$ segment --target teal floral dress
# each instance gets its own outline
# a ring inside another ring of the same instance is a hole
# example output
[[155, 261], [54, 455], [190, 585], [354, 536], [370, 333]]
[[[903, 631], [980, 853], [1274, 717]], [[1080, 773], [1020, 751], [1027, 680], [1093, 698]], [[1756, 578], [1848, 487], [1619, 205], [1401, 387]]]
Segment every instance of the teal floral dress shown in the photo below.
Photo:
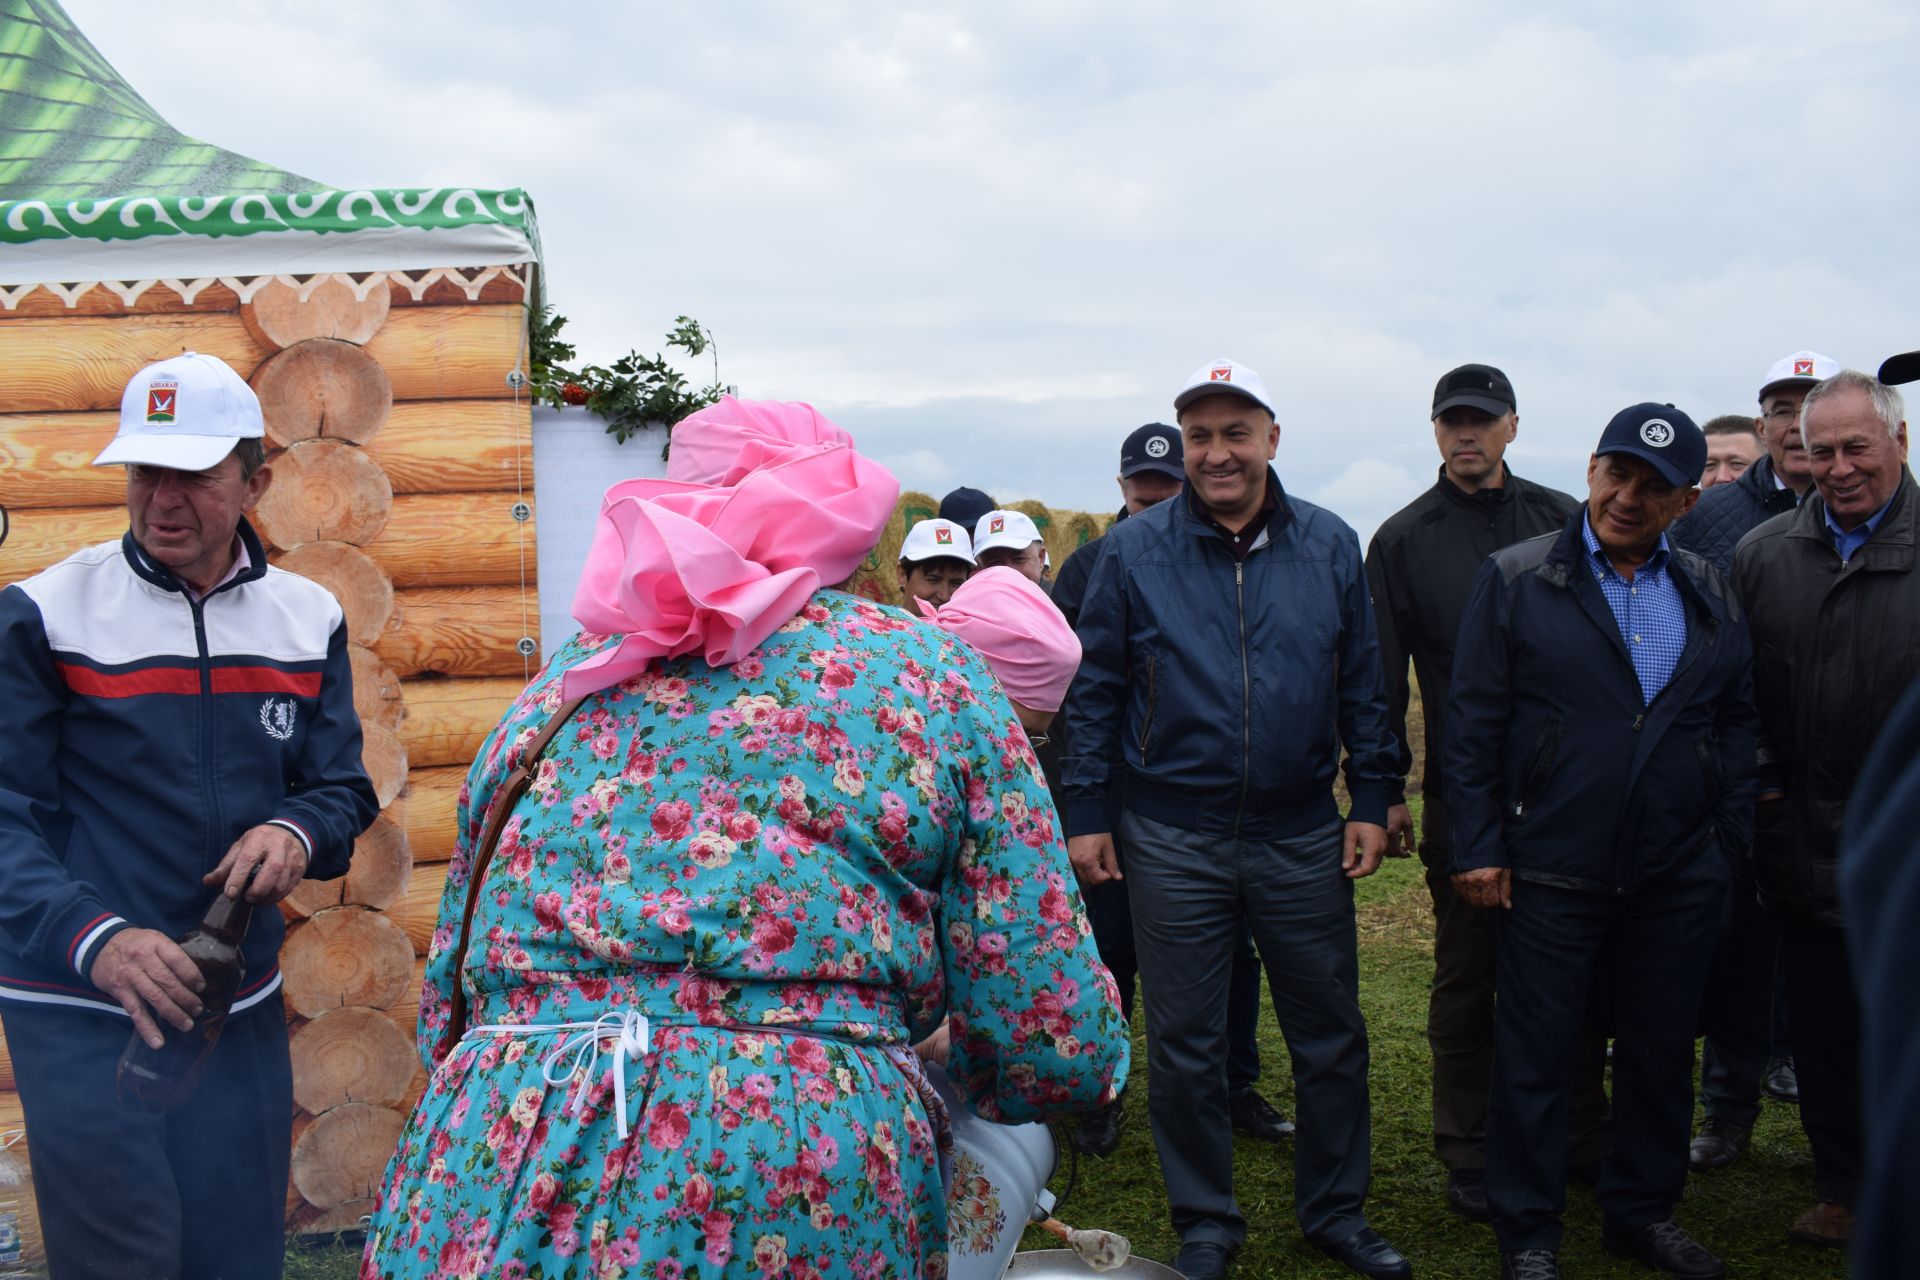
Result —
[[[824, 590], [745, 661], [718, 670], [693, 657], [665, 663], [589, 699], [553, 741], [505, 828], [479, 896], [466, 963], [453, 971], [472, 850], [490, 795], [561, 699], [559, 675], [612, 642], [581, 635], [557, 653], [488, 739], [470, 774], [422, 1001], [419, 1037], [432, 1077], [387, 1171], [362, 1264], [362, 1280], [384, 1277], [859, 1277], [943, 1276], [946, 1267], [945, 1116], [910, 1047], [951, 1017], [950, 1078], [978, 1114], [1012, 1124], [1110, 1102], [1125, 1083], [1129, 1043], [1111, 977], [1099, 963], [1049, 799], [1025, 734], [984, 663], [956, 639], [887, 606]], [[468, 991], [469, 1031], [443, 1052], [455, 981]]]

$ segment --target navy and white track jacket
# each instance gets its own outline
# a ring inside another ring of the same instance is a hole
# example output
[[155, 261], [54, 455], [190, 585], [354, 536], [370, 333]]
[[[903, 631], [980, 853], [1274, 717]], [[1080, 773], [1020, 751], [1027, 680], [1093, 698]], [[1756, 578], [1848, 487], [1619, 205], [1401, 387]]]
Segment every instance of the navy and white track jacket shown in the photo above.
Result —
[[[257, 536], [243, 521], [239, 531], [253, 566], [196, 604], [169, 570], [145, 556], [131, 536], [92, 547], [0, 593], [0, 999], [120, 1012], [118, 1004], [89, 982], [90, 967], [109, 937], [132, 926], [178, 936], [196, 925], [215, 892], [200, 883], [242, 833], [269, 822], [295, 833], [309, 850], [309, 878], [332, 879], [346, 872], [354, 840], [376, 816], [377, 800], [363, 768], [342, 611], [324, 587], [268, 565]], [[256, 910], [243, 950], [247, 973], [234, 1011], [255, 1006], [279, 987], [280, 911]]]

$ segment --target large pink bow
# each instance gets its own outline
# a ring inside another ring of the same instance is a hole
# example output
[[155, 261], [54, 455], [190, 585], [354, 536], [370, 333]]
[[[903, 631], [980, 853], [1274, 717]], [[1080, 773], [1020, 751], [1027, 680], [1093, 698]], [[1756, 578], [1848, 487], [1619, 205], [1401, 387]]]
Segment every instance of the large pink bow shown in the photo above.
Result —
[[900, 484], [887, 469], [855, 452], [850, 437], [807, 405], [726, 399], [684, 421], [675, 429], [668, 479], [624, 481], [607, 491], [573, 606], [574, 617], [587, 631], [624, 636], [617, 645], [567, 671], [562, 689], [569, 698], [609, 687], [639, 672], [655, 659], [699, 652], [714, 667], [736, 663], [799, 611], [816, 589], [845, 581], [872, 550], [896, 504]]

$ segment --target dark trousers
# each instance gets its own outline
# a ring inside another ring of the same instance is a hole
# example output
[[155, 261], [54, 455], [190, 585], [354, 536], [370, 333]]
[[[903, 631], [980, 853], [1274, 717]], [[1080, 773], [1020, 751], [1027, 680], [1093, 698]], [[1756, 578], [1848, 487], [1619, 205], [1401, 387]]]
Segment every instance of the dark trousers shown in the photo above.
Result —
[[[1455, 892], [1442, 855], [1429, 867], [1426, 877], [1435, 912], [1435, 967], [1429, 1002], [1428, 1036], [1433, 1062], [1433, 1132], [1435, 1152], [1449, 1171], [1485, 1169], [1486, 1120], [1493, 1077], [1497, 912], [1472, 906]], [[1570, 1084], [1566, 1156], [1570, 1164], [1595, 1164], [1606, 1156], [1610, 1143], [1610, 1112], [1605, 1086], [1605, 1026], [1596, 1002], [1589, 1002], [1585, 1029], [1575, 1049]]]
[[1752, 877], [1743, 873], [1734, 880], [1728, 926], [1718, 942], [1701, 1011], [1702, 1048], [1700, 1090], [1706, 1114], [1751, 1128], [1760, 1111], [1760, 1080], [1777, 1048], [1775, 1000], [1779, 936], [1777, 921], [1758, 902]]
[[[1261, 1072], [1257, 1033], [1260, 993], [1260, 961], [1248, 930], [1234, 956], [1227, 1005], [1227, 1075], [1229, 1091], [1236, 1093], [1255, 1085]], [[1118, 984], [1123, 1015], [1131, 1024], [1138, 968], [1130, 897], [1124, 879], [1082, 889], [1099, 954]], [[1120, 849], [1120, 837], [1115, 833], [1116, 851]]]
[[282, 1273], [292, 1102], [287, 1030], [278, 994], [228, 1024], [193, 1096], [174, 1111], [160, 1116], [117, 1101], [115, 1067], [132, 1029], [127, 1019], [105, 1014], [8, 1002], [0, 1009], [27, 1124], [30, 1165], [52, 1280], [278, 1280]]
[[1861, 1092], [1861, 1019], [1844, 930], [1783, 919], [1779, 933], [1800, 1089], [1800, 1115], [1813, 1155], [1816, 1198], [1852, 1208], [1856, 1198], [1863, 1160]]
[[1364, 1201], [1370, 1175], [1369, 1051], [1359, 1003], [1353, 886], [1340, 870], [1341, 823], [1293, 839], [1262, 841], [1205, 836], [1127, 813], [1121, 822], [1147, 1022], [1150, 1114], [1175, 1230], [1184, 1241], [1209, 1241], [1237, 1248], [1246, 1228], [1233, 1194], [1233, 1150], [1227, 1102], [1225, 1010], [1233, 957], [1249, 926], [1267, 971], [1268, 987], [1291, 1060], [1298, 1117], [1294, 1154], [1295, 1213], [1308, 1236], [1339, 1240], [1365, 1226]]
[[1708, 965], [1727, 909], [1731, 863], [1712, 847], [1687, 866], [1627, 895], [1589, 893], [1515, 879], [1510, 910], [1499, 911], [1495, 1067], [1487, 1130], [1487, 1185], [1501, 1249], [1559, 1248], [1565, 1199], [1568, 1075], [1597, 963], [1609, 959], [1604, 990], [1615, 1034], [1613, 1069], [1613, 1147], [1599, 1183], [1598, 1198], [1606, 1217], [1631, 1228], [1665, 1220], [1684, 1191], [1691, 1117], [1694, 1034]]

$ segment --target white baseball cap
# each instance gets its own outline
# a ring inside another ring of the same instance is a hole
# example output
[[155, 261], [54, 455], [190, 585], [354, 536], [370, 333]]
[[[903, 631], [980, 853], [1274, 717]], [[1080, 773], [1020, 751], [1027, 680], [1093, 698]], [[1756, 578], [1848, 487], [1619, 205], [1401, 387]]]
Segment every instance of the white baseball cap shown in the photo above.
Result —
[[201, 471], [215, 466], [233, 450], [237, 440], [264, 436], [263, 418], [256, 394], [230, 366], [216, 357], [190, 352], [144, 367], [130, 380], [122, 396], [118, 432], [92, 465], [139, 464], [185, 471]]
[[1257, 371], [1229, 359], [1220, 359], [1203, 366], [1194, 373], [1173, 400], [1176, 413], [1201, 397], [1223, 393], [1235, 393], [1252, 400], [1277, 417], [1277, 412]]
[[939, 518], [918, 521], [908, 531], [902, 543], [899, 559], [908, 563], [944, 558], [957, 559], [973, 566], [976, 562], [969, 536], [964, 527], [953, 521]]
[[1832, 358], [1810, 350], [1801, 350], [1775, 361], [1769, 369], [1759, 392], [1759, 398], [1763, 401], [1769, 392], [1783, 385], [1794, 384], [1809, 386], [1838, 374], [1841, 370], [1839, 363]]
[[995, 548], [1024, 550], [1043, 538], [1030, 516], [1018, 511], [1001, 509], [987, 512], [976, 524], [973, 537], [973, 548], [976, 556]]

